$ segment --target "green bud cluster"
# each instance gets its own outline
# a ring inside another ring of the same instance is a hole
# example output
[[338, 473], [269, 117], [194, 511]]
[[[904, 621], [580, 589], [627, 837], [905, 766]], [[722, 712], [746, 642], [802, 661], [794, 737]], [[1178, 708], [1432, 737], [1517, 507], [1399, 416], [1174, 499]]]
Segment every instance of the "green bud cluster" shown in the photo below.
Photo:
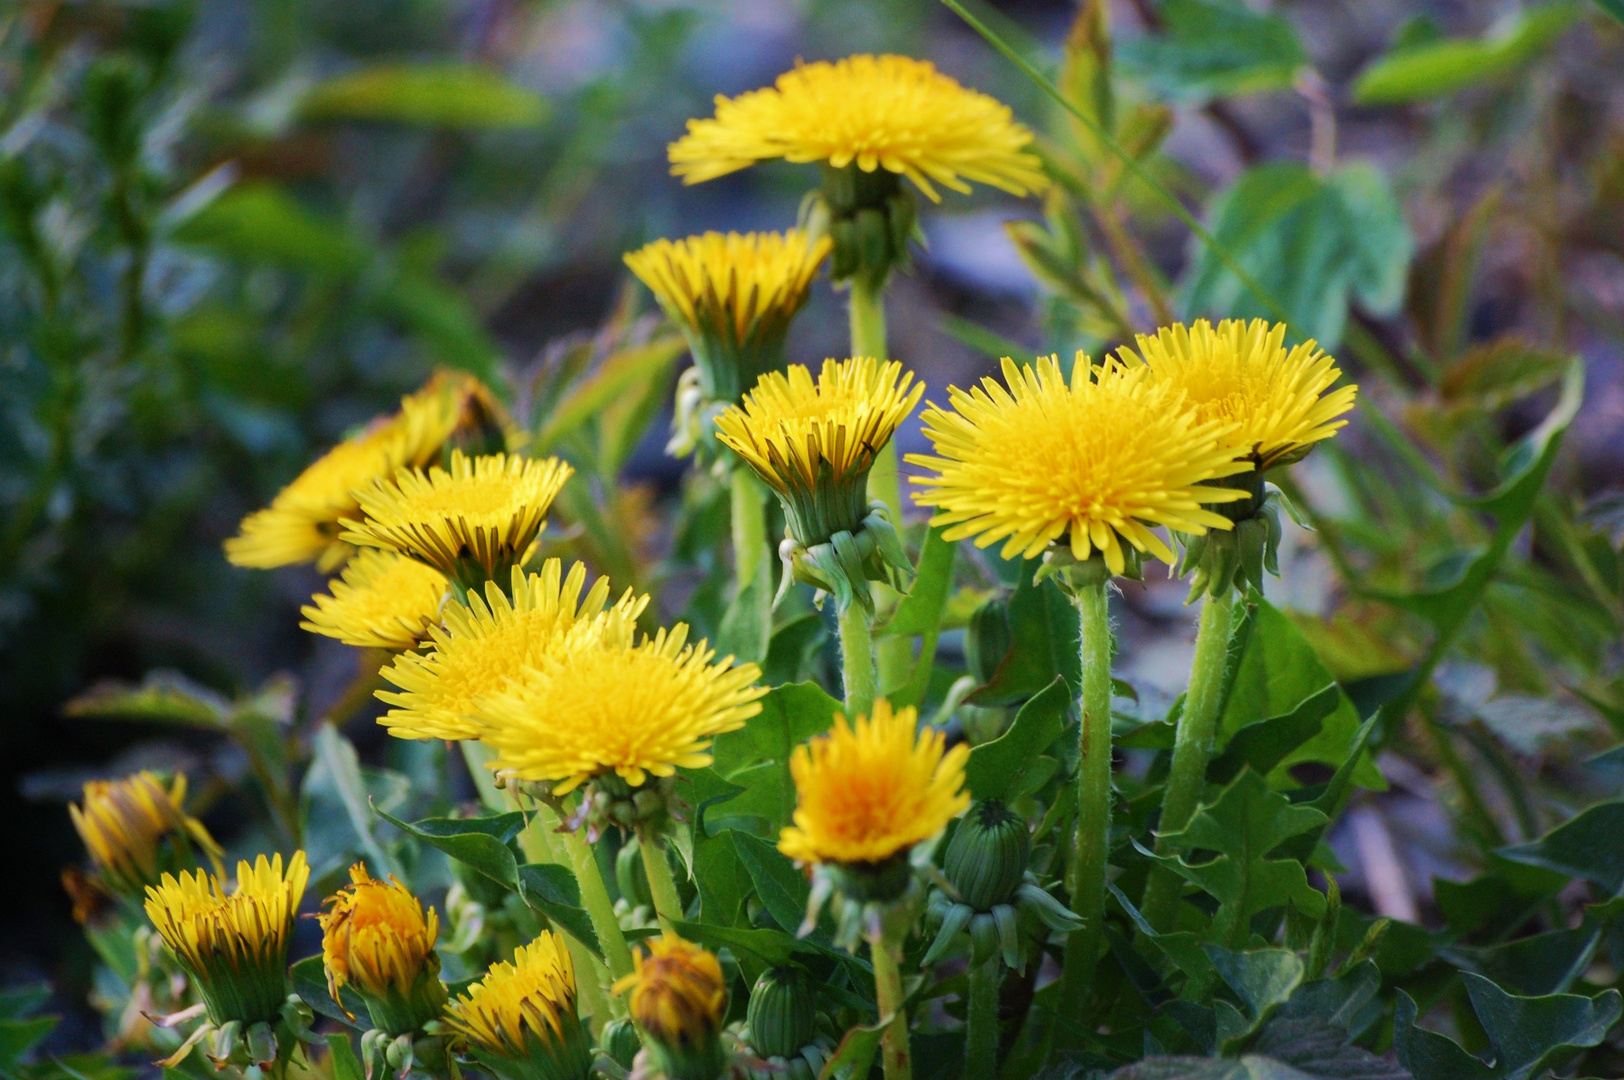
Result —
[[805, 545], [794, 531], [781, 542], [779, 552], [784, 571], [774, 603], [781, 602], [793, 580], [812, 586], [821, 593], [835, 596], [837, 611], [844, 612], [855, 602], [872, 615], [875, 603], [868, 582], [879, 581], [905, 591], [914, 572], [884, 504], [877, 501], [868, 504], [868, 511], [854, 531], [837, 530], [824, 541]]
[[1187, 602], [1193, 602], [1203, 594], [1223, 595], [1232, 588], [1244, 591], [1249, 587], [1262, 590], [1265, 574], [1278, 577], [1278, 548], [1282, 538], [1281, 507], [1301, 525], [1308, 527], [1297, 515], [1296, 510], [1277, 488], [1264, 484], [1261, 471], [1234, 476], [1226, 486], [1245, 488], [1253, 497], [1214, 507], [1236, 523], [1233, 529], [1225, 531], [1211, 530], [1200, 536], [1178, 535], [1182, 555], [1175, 572], [1179, 576], [1190, 575], [1191, 587]]
[[853, 163], [839, 169], [823, 164], [821, 187], [809, 195], [802, 214], [808, 232], [827, 232], [833, 242], [830, 265], [832, 281], [843, 282], [860, 279], [872, 290], [882, 290], [893, 269], [909, 269], [908, 244], [919, 236], [915, 196], [903, 184], [901, 176], [881, 167], [867, 173]]
[[648, 831], [655, 834], [663, 833], [683, 804], [676, 794], [676, 777], [653, 778], [634, 788], [615, 773], [606, 772], [593, 779], [586, 789], [575, 820], [586, 825], [589, 834], [594, 840], [611, 826], [626, 832]]

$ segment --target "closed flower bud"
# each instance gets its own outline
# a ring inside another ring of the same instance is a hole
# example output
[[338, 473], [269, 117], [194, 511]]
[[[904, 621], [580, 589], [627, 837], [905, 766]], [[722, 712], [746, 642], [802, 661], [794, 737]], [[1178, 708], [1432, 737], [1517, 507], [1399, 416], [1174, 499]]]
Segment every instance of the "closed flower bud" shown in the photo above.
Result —
[[577, 992], [573, 963], [560, 935], [546, 930], [531, 943], [518, 949], [512, 963], [498, 962], [446, 1010], [445, 1023], [487, 1072], [503, 1080], [585, 1080], [591, 1068], [591, 1048], [577, 1012]]
[[747, 1013], [748, 1044], [759, 1056], [790, 1058], [815, 1040], [817, 1019], [815, 992], [806, 974], [798, 968], [776, 967], [767, 970], [758, 978], [751, 992]]
[[323, 930], [323, 956], [330, 992], [336, 1002], [341, 988], [348, 985], [364, 999], [374, 1027], [392, 1036], [407, 1035], [440, 1016], [448, 997], [439, 977], [440, 962], [434, 950], [439, 921], [432, 907], [425, 916], [421, 903], [399, 883], [371, 880], [363, 863], [350, 868], [351, 883], [328, 900], [329, 909], [318, 917]]
[[630, 1070], [642, 1045], [635, 1026], [628, 1017], [609, 1020], [603, 1027], [599, 1040], [600, 1047], [612, 1059], [623, 1068]]
[[85, 784], [82, 805], [69, 805], [70, 816], [102, 878], [112, 891], [139, 900], [148, 886], [158, 885], [164, 874], [177, 874], [198, 868], [200, 853], [217, 860], [220, 850], [202, 824], [183, 811], [187, 785], [185, 775], [176, 775], [167, 788], [151, 771], [143, 771], [117, 781], [91, 781]]
[[1030, 856], [1030, 840], [1025, 821], [997, 799], [976, 803], [961, 819], [945, 854], [945, 874], [965, 904], [978, 911], [988, 911], [995, 905], [1008, 901], [1022, 881]]
[[630, 989], [630, 1014], [645, 1037], [645, 1049], [666, 1080], [716, 1080], [726, 1068], [726, 1058], [720, 1037], [726, 1010], [726, 985], [718, 959], [707, 950], [669, 934], [649, 942], [646, 951], [634, 957], [635, 971], [615, 984], [616, 994]]

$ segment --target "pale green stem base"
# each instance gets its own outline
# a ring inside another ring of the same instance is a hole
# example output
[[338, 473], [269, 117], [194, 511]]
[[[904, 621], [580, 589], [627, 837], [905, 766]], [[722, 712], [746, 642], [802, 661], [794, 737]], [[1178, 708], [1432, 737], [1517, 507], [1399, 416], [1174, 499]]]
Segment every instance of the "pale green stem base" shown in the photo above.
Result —
[[854, 720], [860, 715], [869, 715], [872, 710], [876, 692], [876, 678], [871, 631], [866, 615], [860, 605], [854, 603], [837, 615], [843, 670], [843, 686], [845, 698], [845, 711], [849, 719]]
[[1112, 797], [1111, 774], [1111, 644], [1106, 583], [1080, 588], [1076, 597], [1080, 620], [1081, 714], [1078, 801], [1074, 849], [1066, 873], [1072, 909], [1083, 922], [1082, 928], [1069, 934], [1065, 952], [1060, 1016], [1078, 1018], [1089, 995], [1103, 934]]
[[735, 565], [736, 593], [741, 592], [753, 581], [767, 552], [765, 516], [767, 507], [765, 491], [746, 466], [736, 463], [730, 480], [731, 498], [731, 523]]
[[[1157, 831], [1163, 836], [1178, 833], [1186, 827], [1198, 807], [1204, 790], [1206, 772], [1212, 754], [1233, 619], [1234, 591], [1226, 590], [1221, 596], [1209, 595], [1203, 600], [1189, 685], [1177, 728], [1174, 748]], [[1142, 914], [1159, 933], [1174, 929], [1182, 880], [1174, 871], [1157, 865], [1150, 873], [1142, 902]], [[1164, 853], [1164, 843], [1159, 839], [1156, 846], [1158, 854]]]
[[666, 856], [664, 842], [658, 834], [648, 830], [639, 830], [638, 837], [644, 867], [655, 909], [662, 930], [668, 934], [676, 934], [675, 923], [684, 920], [684, 912], [679, 893]]
[[612, 979], [617, 980], [633, 972], [632, 956], [621, 929], [606, 887], [591, 849], [576, 830], [559, 834], [578, 882], [582, 906], [587, 912], [599, 941]]
[[997, 1058], [1000, 1041], [998, 1013], [1000, 984], [1003, 971], [1001, 958], [994, 956], [970, 968], [966, 1037], [965, 1078], [997, 1078]]
[[887, 939], [871, 943], [871, 957], [875, 977], [877, 1006], [881, 1018], [890, 1015], [892, 1019], [882, 1035], [881, 1053], [885, 1080], [911, 1080], [911, 1061], [908, 1020], [906, 1015], [899, 963], [900, 944]]

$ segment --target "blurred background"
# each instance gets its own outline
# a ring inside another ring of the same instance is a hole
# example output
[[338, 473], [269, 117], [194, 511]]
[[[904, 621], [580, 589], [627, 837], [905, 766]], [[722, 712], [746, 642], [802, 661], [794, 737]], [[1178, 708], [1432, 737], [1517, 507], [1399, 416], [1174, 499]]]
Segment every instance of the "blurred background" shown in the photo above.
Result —
[[[996, 356], [1106, 349], [1173, 316], [1263, 314], [1236, 278], [1104, 145], [944, 6], [929, 0], [217, 0], [207, 3], [10, 1], [0, 5], [0, 859], [0, 982], [51, 976], [72, 1008], [91, 967], [57, 875], [79, 849], [63, 805], [85, 779], [150, 764], [187, 768], [223, 835], [245, 814], [226, 793], [250, 766], [231, 740], [64, 714], [64, 703], [98, 681], [165, 669], [288, 723], [324, 714], [355, 672], [354, 652], [299, 630], [297, 609], [322, 583], [313, 569], [251, 572], [227, 566], [219, 544], [313, 456], [446, 366], [478, 373], [532, 418], [575, 377], [664, 334], [619, 257], [659, 235], [789, 227], [813, 178], [800, 166], [768, 165], [689, 189], [668, 176], [664, 148], [719, 95], [760, 87], [797, 61], [892, 50], [923, 58], [1014, 107], [1062, 181], [1047, 199], [1014, 200], [985, 190], [922, 207], [923, 246], [890, 295], [891, 349], [928, 383], [931, 396], [990, 372]], [[1363, 387], [1351, 435], [1297, 471], [1320, 531], [1292, 533], [1289, 606], [1339, 679], [1375, 678], [1412, 663], [1418, 629], [1349, 584], [1439, 582], [1485, 530], [1427, 485], [1488, 483], [1498, 451], [1544, 416], [1571, 356], [1584, 360], [1586, 401], [1532, 531], [1437, 681], [1444, 709], [1472, 738], [1464, 751], [1562, 781], [1551, 743], [1618, 723], [1618, 474], [1624, 455], [1624, 27], [1598, 4], [1457, 0], [1030, 0], [966, 5], [1040, 69], [1208, 226]], [[1383, 758], [1394, 791], [1353, 812], [1338, 842], [1352, 896], [1386, 913], [1426, 918], [1432, 875], [1455, 872], [1446, 809], [1455, 796], [1424, 754]], [[671, 553], [682, 463], [664, 454], [669, 389], [686, 358], [665, 347], [649, 362], [647, 408], [608, 465], [630, 494], [598, 489], [619, 549]], [[1148, 709], [1184, 678], [1190, 629], [1180, 586], [1152, 582], [1123, 596], [1122, 665]], [[822, 281], [791, 339], [791, 359], [810, 364], [846, 349], [845, 302]], [[659, 599], [671, 617], [692, 603], [678, 580]], [[384, 749], [361, 721], [348, 729], [368, 753]]]

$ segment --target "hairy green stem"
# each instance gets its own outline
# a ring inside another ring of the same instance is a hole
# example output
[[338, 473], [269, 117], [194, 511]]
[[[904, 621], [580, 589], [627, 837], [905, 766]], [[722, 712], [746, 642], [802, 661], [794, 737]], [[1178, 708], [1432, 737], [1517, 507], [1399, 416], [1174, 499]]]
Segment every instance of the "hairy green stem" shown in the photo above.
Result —
[[765, 491], [746, 466], [737, 462], [732, 471], [730, 483], [731, 497], [731, 524], [735, 566], [736, 592], [741, 592], [754, 580], [767, 551], [765, 514], [767, 507]]
[[578, 883], [582, 906], [587, 912], [599, 941], [611, 977], [617, 980], [631, 973], [633, 969], [631, 953], [621, 929], [606, 887], [592, 850], [575, 830], [559, 833]]
[[1002, 968], [1002, 959], [996, 955], [970, 968], [966, 1039], [965, 1077], [996, 1077], [1000, 1032], [998, 1010]]
[[882, 1061], [885, 1080], [911, 1080], [911, 1059], [909, 1043], [909, 1029], [899, 965], [901, 946], [887, 934], [878, 941], [871, 942], [871, 957], [874, 971], [877, 1007], [881, 1018], [892, 1017], [882, 1036]]
[[[1234, 591], [1227, 589], [1221, 594], [1209, 594], [1204, 600], [1199, 620], [1194, 656], [1185, 703], [1178, 722], [1173, 753], [1158, 826], [1161, 837], [1184, 830], [1199, 805], [1213, 748], [1233, 621]], [[1182, 879], [1170, 869], [1159, 865], [1151, 871], [1142, 902], [1142, 914], [1160, 933], [1174, 928]], [[1157, 853], [1164, 854], [1164, 842], [1157, 840]]]
[[1111, 644], [1106, 583], [1080, 586], [1075, 596], [1080, 617], [1081, 714], [1075, 843], [1066, 876], [1073, 910], [1083, 922], [1082, 928], [1071, 933], [1066, 942], [1060, 1016], [1078, 1017], [1089, 994], [1102, 938], [1112, 800], [1111, 771]]
[[864, 610], [855, 602], [837, 615], [843, 670], [843, 686], [846, 712], [850, 720], [871, 713], [876, 693], [876, 678], [871, 630]]
[[676, 933], [674, 924], [684, 920], [684, 910], [666, 854], [664, 841], [654, 830], [638, 829], [638, 837], [642, 861], [661, 929], [670, 935]]

